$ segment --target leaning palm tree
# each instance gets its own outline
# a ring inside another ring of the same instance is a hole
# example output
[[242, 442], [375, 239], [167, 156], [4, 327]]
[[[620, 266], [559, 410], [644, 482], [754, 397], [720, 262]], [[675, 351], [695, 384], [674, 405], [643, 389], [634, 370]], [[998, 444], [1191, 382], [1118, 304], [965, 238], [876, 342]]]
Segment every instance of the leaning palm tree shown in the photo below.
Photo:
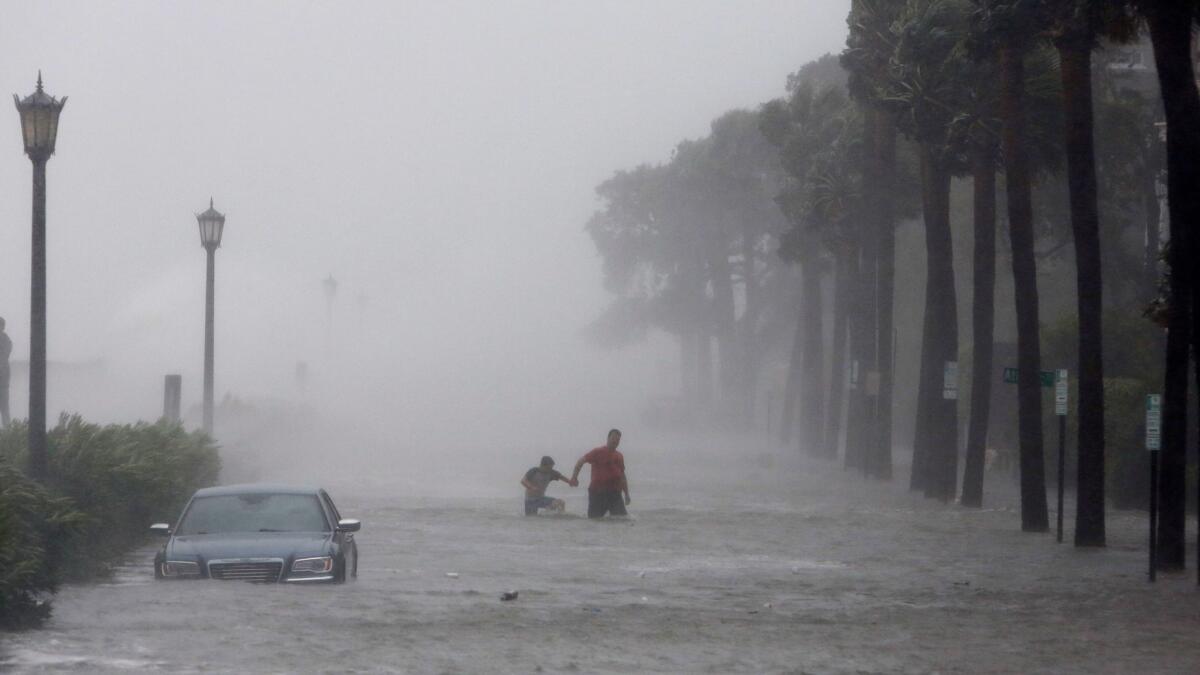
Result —
[[975, 53], [993, 55], [999, 66], [1000, 91], [999, 112], [1003, 122], [1002, 143], [1017, 319], [1018, 364], [1018, 410], [1022, 530], [1042, 533], [1049, 529], [1046, 497], [1040, 379], [1041, 361], [1038, 298], [1032, 203], [1032, 176], [1026, 116], [1026, 58], [1035, 45], [1040, 29], [1038, 13], [1031, 9], [1031, 3], [1014, 0], [975, 0], [976, 8], [972, 21], [970, 40]]

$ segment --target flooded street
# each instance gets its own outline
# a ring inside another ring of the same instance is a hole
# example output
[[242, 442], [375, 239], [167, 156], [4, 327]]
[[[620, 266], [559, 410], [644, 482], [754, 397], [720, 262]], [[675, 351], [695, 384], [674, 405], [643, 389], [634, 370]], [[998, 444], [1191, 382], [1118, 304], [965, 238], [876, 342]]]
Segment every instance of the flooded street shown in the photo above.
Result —
[[[6, 636], [0, 662], [5, 671], [337, 672], [1080, 672], [1194, 672], [1200, 661], [1200, 609], [1192, 575], [1164, 575], [1156, 586], [1144, 582], [1143, 515], [1113, 513], [1108, 550], [1082, 551], [1054, 543], [1052, 535], [1021, 535], [1016, 512], [1001, 507], [979, 512], [933, 504], [895, 487], [881, 487], [830, 466], [761, 458], [742, 467], [734, 490], [721, 472], [705, 471], [706, 462], [728, 466], [713, 450], [665, 456], [630, 447], [628, 455], [633, 502], [630, 521], [591, 522], [578, 517], [522, 517], [517, 494], [498, 485], [487, 497], [411, 496], [386, 490], [386, 474], [359, 492], [338, 479], [328, 484], [344, 515], [363, 519], [359, 580], [341, 587], [298, 587], [208, 582], [157, 583], [152, 579], [151, 550], [140, 551], [109, 583], [65, 587], [58, 596], [53, 619], [46, 630]], [[584, 493], [555, 482], [549, 493], [566, 497], [571, 514], [585, 511]], [[501, 593], [519, 591], [517, 601], [501, 602]]]

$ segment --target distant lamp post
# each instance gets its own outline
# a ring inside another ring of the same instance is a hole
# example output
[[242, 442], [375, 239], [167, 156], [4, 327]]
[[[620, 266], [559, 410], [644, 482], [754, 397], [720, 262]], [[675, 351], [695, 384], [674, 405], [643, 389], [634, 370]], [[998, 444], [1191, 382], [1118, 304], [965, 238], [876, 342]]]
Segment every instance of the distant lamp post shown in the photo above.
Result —
[[196, 216], [198, 223], [201, 243], [207, 255], [204, 363], [203, 396], [203, 430], [211, 435], [213, 431], [214, 379], [214, 297], [215, 251], [220, 246], [226, 217], [214, 209], [211, 197], [209, 209]]
[[331, 274], [321, 282], [322, 283], [326, 298], [327, 308], [327, 323], [326, 350], [331, 352], [332, 348], [333, 322], [333, 305], [337, 290], [338, 283]]
[[23, 99], [14, 94], [14, 101], [20, 117], [25, 152], [33, 165], [31, 288], [30, 352], [29, 379], [29, 460], [31, 476], [43, 481], [47, 475], [46, 409], [46, 183], [46, 164], [50, 156], [54, 154], [60, 113], [68, 98], [58, 100], [44, 92], [39, 70], [36, 92]]

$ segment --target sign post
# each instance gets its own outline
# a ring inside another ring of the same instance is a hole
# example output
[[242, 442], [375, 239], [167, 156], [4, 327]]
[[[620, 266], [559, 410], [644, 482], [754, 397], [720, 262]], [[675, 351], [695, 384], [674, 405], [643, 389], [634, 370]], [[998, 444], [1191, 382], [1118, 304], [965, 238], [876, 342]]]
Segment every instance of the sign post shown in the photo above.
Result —
[[1150, 454], [1150, 493], [1149, 516], [1149, 582], [1156, 582], [1156, 565], [1158, 497], [1159, 452], [1161, 445], [1161, 395], [1155, 394], [1149, 394], [1146, 398], [1145, 445]]
[[1057, 542], [1061, 543], [1063, 539], [1063, 526], [1065, 455], [1065, 442], [1068, 401], [1068, 371], [1064, 369], [1058, 369], [1055, 374], [1055, 412], [1058, 422], [1058, 469], [1057, 502]]

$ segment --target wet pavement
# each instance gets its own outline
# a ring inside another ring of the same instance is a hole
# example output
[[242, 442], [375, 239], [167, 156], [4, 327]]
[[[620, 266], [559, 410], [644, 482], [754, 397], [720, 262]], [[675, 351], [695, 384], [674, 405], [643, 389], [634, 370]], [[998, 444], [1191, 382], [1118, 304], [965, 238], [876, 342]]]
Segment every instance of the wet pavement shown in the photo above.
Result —
[[[1179, 673], [1200, 671], [1200, 597], [1192, 575], [1163, 575], [1155, 586], [1145, 582], [1144, 515], [1112, 513], [1108, 549], [1082, 550], [1054, 543], [1053, 535], [1021, 534], [1017, 513], [999, 499], [983, 512], [944, 506], [907, 494], [901, 486], [879, 486], [830, 466], [762, 455], [741, 464], [694, 449], [688, 453], [627, 452], [634, 499], [631, 520], [591, 522], [577, 516], [524, 518], [515, 489], [466, 490], [467, 496], [424, 494], [383, 470], [356, 481], [332, 477], [326, 482], [345, 516], [362, 518], [360, 579], [344, 586], [298, 587], [221, 582], [154, 582], [150, 549], [137, 552], [105, 583], [65, 586], [46, 630], [3, 636], [0, 669], [15, 672], [387, 672], [444, 673], [615, 672]], [[566, 497], [571, 514], [585, 511], [583, 491], [554, 483], [549, 494]], [[499, 600], [506, 591], [520, 592], [513, 602]], [[511, 470], [513, 488], [525, 466]]]

